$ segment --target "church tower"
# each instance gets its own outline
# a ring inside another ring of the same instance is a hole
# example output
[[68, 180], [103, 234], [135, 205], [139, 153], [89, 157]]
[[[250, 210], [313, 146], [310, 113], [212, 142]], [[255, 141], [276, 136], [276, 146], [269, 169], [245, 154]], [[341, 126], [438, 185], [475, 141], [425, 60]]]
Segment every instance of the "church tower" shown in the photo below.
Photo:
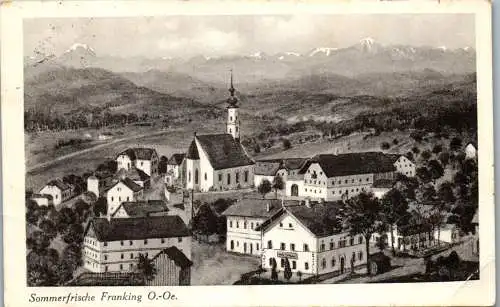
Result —
[[231, 134], [235, 140], [239, 142], [240, 138], [240, 127], [239, 112], [238, 99], [234, 96], [235, 90], [233, 83], [233, 75], [231, 69], [230, 89], [229, 87], [230, 96], [227, 100], [228, 106], [227, 108], [228, 114], [226, 126], [226, 133]]

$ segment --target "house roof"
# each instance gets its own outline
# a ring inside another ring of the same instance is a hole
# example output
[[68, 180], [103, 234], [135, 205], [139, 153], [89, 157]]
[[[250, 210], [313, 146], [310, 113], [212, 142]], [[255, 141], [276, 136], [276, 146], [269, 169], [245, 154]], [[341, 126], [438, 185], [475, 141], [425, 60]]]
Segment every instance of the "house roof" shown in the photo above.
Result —
[[274, 221], [282, 215], [287, 213], [293, 216], [306, 228], [317, 237], [323, 237], [335, 234], [342, 233], [342, 228], [338, 216], [341, 204], [337, 202], [312, 202], [310, 207], [306, 206], [303, 201], [286, 201], [284, 207], [258, 227], [255, 230], [267, 229], [272, 223]]
[[139, 217], [123, 218], [117, 218], [108, 220], [107, 218], [95, 218], [91, 220], [86, 229], [85, 234], [92, 226], [98, 240], [102, 242], [126, 240], [135, 240], [159, 238], [180, 237], [190, 236], [190, 232], [186, 225], [180, 217], [176, 215], [164, 215], [160, 216]]
[[59, 188], [62, 191], [72, 188], [71, 187], [69, 184], [65, 183], [62, 180], [58, 179], [54, 179], [56, 180], [52, 180], [47, 183], [46, 186], [55, 186]]
[[170, 165], [180, 165], [184, 159], [186, 155], [187, 154], [181, 153], [175, 153], [177, 154], [173, 154], [171, 158], [168, 160], [167, 164]]
[[158, 257], [163, 254], [167, 255], [168, 257], [169, 258], [173, 260], [177, 266], [183, 268], [187, 268], [193, 265], [193, 262], [187, 258], [185, 254], [175, 246], [171, 246], [171, 247], [165, 249], [161, 251], [152, 258], [152, 262], [153, 261]]
[[261, 161], [257, 161], [255, 165], [254, 172], [255, 175], [274, 176], [275, 176], [277, 172], [281, 167], [281, 162], [273, 162]]
[[125, 150], [118, 154], [118, 156], [123, 155], [127, 155], [132, 160], [137, 160], [135, 159], [144, 160], [151, 160], [152, 156], [156, 154], [156, 150], [153, 148], [134, 147], [136, 148], [129, 148]]
[[398, 157], [401, 155], [389, 155], [379, 152], [364, 152], [360, 153], [352, 153], [335, 155], [331, 154], [326, 154], [316, 155], [307, 162], [304, 165], [300, 171], [300, 173], [305, 173], [311, 164], [318, 163], [328, 177], [343, 176], [361, 174], [391, 172], [396, 170], [394, 164], [396, 156]]
[[143, 187], [135, 183], [134, 181], [127, 177], [126, 177], [122, 179], [113, 183], [113, 184], [106, 188], [105, 187], [105, 191], [108, 191], [121, 182], [122, 183], [134, 192], [137, 192], [143, 189]]
[[215, 170], [230, 168], [254, 164], [254, 163], [246, 153], [242, 145], [229, 134], [214, 134], [210, 135], [206, 135], [194, 136], [199, 142], [201, 146], [208, 156], [210, 163]]
[[121, 204], [112, 215], [113, 217], [117, 213], [121, 206], [130, 217], [146, 217], [152, 214], [157, 213], [167, 213], [169, 210], [165, 203], [161, 200], [149, 200], [145, 201], [127, 202], [122, 202]]
[[[258, 217], [268, 218], [275, 214], [278, 210], [282, 208], [282, 201], [277, 199], [242, 199], [237, 202], [226, 209], [221, 215], [230, 216]], [[269, 205], [270, 210], [267, 212], [267, 205]]]
[[190, 145], [187, 152], [186, 157], [188, 159], [196, 160], [199, 159], [199, 155], [195, 140], [193, 138], [193, 140]]
[[143, 171], [134, 167], [128, 170], [122, 168], [116, 173], [117, 178], [129, 178], [134, 181], [145, 181], [150, 179], [150, 176], [148, 175]]

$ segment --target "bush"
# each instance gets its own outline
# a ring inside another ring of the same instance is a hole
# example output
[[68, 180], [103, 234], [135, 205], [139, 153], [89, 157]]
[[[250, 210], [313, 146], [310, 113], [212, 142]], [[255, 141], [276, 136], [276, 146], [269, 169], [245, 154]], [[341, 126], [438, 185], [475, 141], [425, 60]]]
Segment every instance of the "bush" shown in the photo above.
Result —
[[383, 142], [381, 145], [381, 149], [386, 150], [390, 148], [390, 144], [387, 142]]
[[398, 139], [394, 138], [396, 139], [393, 139], [392, 143], [395, 145], [398, 145], [399, 143]]
[[430, 151], [428, 150], [426, 150], [421, 153], [421, 157], [425, 160], [428, 160], [432, 155]]
[[420, 149], [418, 147], [414, 146], [412, 149], [412, 151], [415, 155], [416, 154], [420, 153]]
[[287, 150], [291, 148], [291, 142], [287, 139], [283, 139], [282, 141], [282, 145], [284, 150]]

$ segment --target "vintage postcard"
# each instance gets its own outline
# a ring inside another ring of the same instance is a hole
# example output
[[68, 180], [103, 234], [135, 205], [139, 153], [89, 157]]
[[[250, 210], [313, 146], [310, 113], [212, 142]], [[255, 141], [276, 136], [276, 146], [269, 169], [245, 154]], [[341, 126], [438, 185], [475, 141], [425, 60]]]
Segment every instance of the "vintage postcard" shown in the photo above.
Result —
[[123, 306], [128, 305], [215, 306], [277, 306], [492, 305], [495, 300], [491, 10], [488, 2], [359, 3], [355, 2], [134, 2], [2, 2], [2, 36], [2, 133], [5, 295], [7, 306]]

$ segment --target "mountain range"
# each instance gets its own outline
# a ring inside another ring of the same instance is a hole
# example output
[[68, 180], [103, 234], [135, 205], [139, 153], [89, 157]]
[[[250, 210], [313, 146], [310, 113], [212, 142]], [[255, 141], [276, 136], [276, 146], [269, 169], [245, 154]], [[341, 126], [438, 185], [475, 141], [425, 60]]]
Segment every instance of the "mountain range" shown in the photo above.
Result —
[[229, 69], [233, 69], [238, 83], [261, 83], [268, 80], [298, 79], [311, 74], [333, 74], [351, 77], [361, 74], [393, 72], [419, 71], [430, 68], [443, 73], [460, 74], [475, 72], [476, 68], [475, 50], [470, 47], [451, 49], [444, 47], [434, 47], [398, 45], [384, 45], [370, 38], [366, 38], [353, 45], [345, 48], [325, 47], [316, 47], [305, 53], [286, 51], [270, 54], [261, 51], [250, 53], [246, 55], [233, 55], [214, 57], [200, 55], [187, 59], [164, 56], [160, 58], [101, 56], [89, 45], [78, 43], [71, 46], [63, 53], [59, 55], [36, 54], [25, 58], [25, 66], [36, 74], [56, 66], [66, 66], [76, 68], [84, 68], [95, 67], [118, 73], [139, 73], [155, 70], [186, 75], [204, 82], [215, 83], [227, 83]]

